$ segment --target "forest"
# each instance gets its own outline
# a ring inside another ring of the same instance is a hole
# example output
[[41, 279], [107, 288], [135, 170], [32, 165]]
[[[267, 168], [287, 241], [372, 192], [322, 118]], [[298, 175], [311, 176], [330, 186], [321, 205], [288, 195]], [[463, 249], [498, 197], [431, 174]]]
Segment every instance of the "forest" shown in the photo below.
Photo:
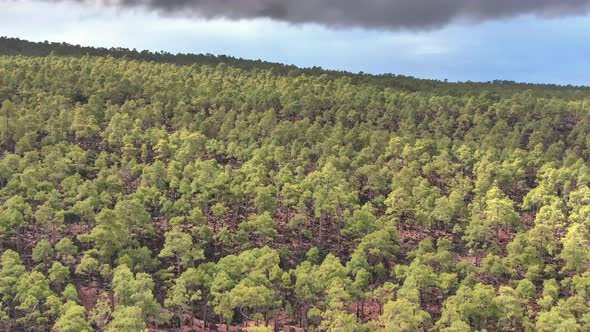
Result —
[[373, 75], [310, 69], [211, 55], [186, 55], [102, 49], [0, 38], [0, 331], [108, 332], [161, 331], [306, 331], [347, 332], [590, 331], [590, 89], [584, 87], [526, 84], [512, 82], [452, 83], [392, 75]]

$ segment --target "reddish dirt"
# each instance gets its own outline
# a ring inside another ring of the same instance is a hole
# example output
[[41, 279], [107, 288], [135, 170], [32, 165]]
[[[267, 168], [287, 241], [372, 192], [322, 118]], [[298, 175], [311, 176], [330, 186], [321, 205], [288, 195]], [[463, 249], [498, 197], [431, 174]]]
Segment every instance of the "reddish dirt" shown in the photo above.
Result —
[[92, 310], [96, 304], [98, 299], [101, 292], [100, 288], [94, 287], [89, 287], [81, 285], [75, 282], [79, 297], [82, 305], [86, 310], [88, 312]]
[[[228, 330], [227, 324], [212, 324], [214, 325], [206, 328], [204, 326], [204, 321], [197, 319], [193, 319], [192, 326], [191, 324], [187, 324], [181, 329], [177, 327], [170, 329], [151, 329], [148, 331], [155, 332], [168, 332], [172, 331], [185, 332], [239, 332], [243, 331], [243, 329], [251, 324], [253, 325], [258, 324], [257, 326], [264, 325], [264, 322], [245, 322], [241, 325], [234, 326], [230, 326]], [[279, 324], [280, 328], [277, 330], [284, 332], [303, 332], [306, 330], [295, 326]], [[270, 321], [268, 326], [272, 327], [275, 321]], [[286, 318], [280, 314], [278, 319]], [[186, 316], [186, 321], [190, 320], [190, 316]]]
[[534, 223], [536, 216], [536, 214], [530, 211], [526, 211], [522, 213], [521, 218], [523, 221], [523, 222], [527, 228], [531, 228], [534, 227]]
[[381, 309], [381, 305], [378, 301], [372, 300], [368, 300], [363, 304], [359, 303], [355, 303], [352, 308], [352, 312], [360, 312], [360, 307], [362, 307], [363, 311], [360, 317], [365, 321], [375, 320], [379, 318]]

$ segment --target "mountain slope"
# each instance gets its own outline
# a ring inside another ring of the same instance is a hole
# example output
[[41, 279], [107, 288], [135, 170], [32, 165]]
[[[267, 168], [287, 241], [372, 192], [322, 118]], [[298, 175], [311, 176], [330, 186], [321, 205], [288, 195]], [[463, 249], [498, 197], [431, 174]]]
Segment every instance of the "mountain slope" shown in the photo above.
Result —
[[204, 328], [246, 327], [338, 331], [408, 331], [529, 330], [552, 331], [566, 326], [572, 330], [589, 329], [590, 239], [587, 207], [590, 202], [589, 137], [590, 131], [589, 97], [585, 89], [543, 86], [435, 83], [443, 87], [409, 89], [387, 86], [383, 77], [291, 70], [286, 75], [271, 69], [219, 63], [182, 65], [160, 61], [138, 61], [131, 57], [59, 55], [59, 46], [50, 56], [20, 49], [26, 55], [0, 55], [0, 320], [0, 330], [61, 330], [139, 331], [145, 328], [177, 330], [200, 324]]

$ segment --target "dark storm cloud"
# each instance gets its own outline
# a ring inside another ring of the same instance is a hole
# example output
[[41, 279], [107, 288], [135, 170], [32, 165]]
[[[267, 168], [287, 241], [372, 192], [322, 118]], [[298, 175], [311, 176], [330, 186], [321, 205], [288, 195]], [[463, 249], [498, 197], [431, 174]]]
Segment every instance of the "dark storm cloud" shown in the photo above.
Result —
[[530, 14], [545, 17], [554, 17], [586, 14], [590, 7], [590, 0], [191, 0], [77, 0], [77, 2], [98, 4], [119, 7], [144, 8], [162, 13], [209, 18], [247, 19], [254, 18], [266, 18], [293, 23], [314, 23], [335, 27], [360, 27], [394, 29], [426, 29], [440, 27], [457, 20], [466, 20], [475, 22]]

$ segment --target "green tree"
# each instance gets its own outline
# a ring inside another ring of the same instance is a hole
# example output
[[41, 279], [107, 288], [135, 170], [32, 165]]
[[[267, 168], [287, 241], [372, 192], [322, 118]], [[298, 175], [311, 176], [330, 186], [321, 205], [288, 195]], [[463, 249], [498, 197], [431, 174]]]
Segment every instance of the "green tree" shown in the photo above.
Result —
[[67, 301], [72, 301], [76, 303], [80, 303], [80, 301], [76, 287], [72, 284], [68, 284], [62, 293], [63, 298]]
[[4, 202], [4, 203], [0, 208], [0, 239], [5, 239], [15, 234], [18, 234], [17, 241], [17, 246], [20, 247], [20, 240], [23, 226], [27, 223], [32, 214], [32, 207], [25, 201], [23, 197], [15, 195]]
[[498, 329], [503, 330], [515, 330], [523, 327], [523, 322], [525, 314], [525, 299], [520, 296], [517, 291], [507, 286], [502, 286], [499, 291], [499, 295], [494, 300], [500, 312], [499, 311]]
[[199, 287], [199, 283], [195, 281], [200, 279], [199, 273], [194, 268], [190, 268], [177, 278], [173, 287], [169, 291], [164, 303], [166, 307], [171, 309], [178, 317], [180, 324], [180, 329], [184, 329], [185, 315], [189, 312], [192, 316], [192, 305], [202, 299], [202, 293]]
[[[143, 273], [138, 273], [134, 276], [130, 269], [125, 265], [119, 265], [113, 272], [112, 287], [119, 304], [122, 306], [137, 308], [140, 310], [140, 317], [146, 324], [150, 317], [158, 321], [159, 316], [160, 306], [153, 295], [154, 283], [150, 275]], [[112, 314], [117, 320], [117, 310]]]
[[380, 331], [425, 331], [428, 327], [431, 318], [428, 313], [420, 309], [419, 305], [404, 298], [401, 298], [395, 301], [389, 301], [384, 307], [383, 314], [379, 320], [383, 327]]
[[240, 224], [239, 228], [249, 234], [260, 243], [265, 244], [272, 241], [273, 236], [277, 234], [275, 222], [269, 212], [262, 213], [264, 214], [254, 215], [250, 216], [248, 221]]
[[508, 232], [510, 227], [515, 227], [517, 228], [521, 226], [521, 220], [514, 208], [514, 203], [494, 185], [487, 193], [481, 201], [473, 203], [472, 219], [465, 230], [464, 240], [468, 241], [468, 246], [475, 249], [497, 248], [497, 240], [501, 230]]
[[19, 255], [15, 252], [11, 250], [6, 250], [0, 258], [0, 293], [2, 296], [2, 303], [8, 306], [10, 311], [13, 312], [15, 305], [15, 298], [18, 291], [18, 283], [21, 278], [25, 276], [25, 266], [23, 265]]
[[151, 216], [146, 210], [143, 204], [137, 200], [133, 199], [131, 200], [122, 200], [118, 201], [114, 209], [115, 217], [118, 223], [122, 223], [127, 228], [127, 232], [131, 238], [152, 235], [154, 231], [151, 223]]
[[579, 224], [572, 224], [569, 228], [566, 236], [562, 239], [563, 249], [560, 256], [566, 263], [562, 270], [564, 272], [570, 272], [579, 273], [587, 271], [590, 261], [590, 251], [586, 249], [590, 247], [589, 241], [590, 237], [587, 227]]
[[[328, 162], [321, 169], [309, 174], [305, 180], [313, 190], [313, 197], [315, 217], [320, 219], [318, 239], [319, 243], [322, 243], [324, 228], [322, 223], [323, 217], [335, 214], [338, 219], [341, 219], [341, 212], [345, 209], [349, 208], [350, 204], [354, 202], [354, 193], [348, 186], [344, 173], [337, 169], [332, 163]], [[336, 221], [340, 224], [340, 220]]]
[[15, 299], [18, 304], [16, 308], [21, 314], [17, 321], [22, 326], [28, 326], [35, 330], [41, 331], [45, 329], [50, 322], [50, 317], [45, 315], [45, 309], [46, 301], [55, 294], [50, 289], [49, 281], [39, 272], [34, 271], [29, 274], [24, 274], [18, 281]]
[[85, 309], [81, 306], [73, 302], [68, 302], [62, 306], [62, 313], [54, 324], [53, 329], [57, 332], [90, 332], [94, 331], [91, 326], [89, 322], [86, 321], [85, 316]]
[[37, 244], [33, 249], [32, 254], [33, 261], [37, 263], [43, 263], [45, 271], [49, 266], [49, 264], [52, 259], [54, 255], [54, 250], [51, 244], [46, 240], [40, 240]]
[[61, 290], [64, 284], [69, 280], [70, 276], [70, 269], [59, 262], [53, 262], [52, 267], [48, 270], [49, 278], [52, 284], [56, 285], [58, 290]]
[[192, 267], [195, 261], [205, 259], [203, 250], [195, 247], [193, 244], [193, 239], [190, 234], [185, 233], [178, 229], [173, 229], [165, 234], [165, 241], [164, 246], [159, 255], [159, 257], [166, 258], [174, 258], [177, 276], [181, 275], [181, 269]]
[[78, 253], [78, 249], [69, 238], [64, 237], [55, 245], [55, 249], [58, 257], [65, 263], [72, 265], [75, 261], [75, 257]]
[[129, 238], [129, 234], [127, 229], [121, 220], [118, 219], [116, 213], [112, 210], [108, 209], [104, 209], [97, 215], [96, 220], [97, 226], [93, 228], [91, 233], [78, 236], [78, 239], [83, 242], [95, 242], [95, 247], [99, 252], [101, 257], [106, 260], [110, 259], [114, 254], [128, 243]]
[[83, 256], [75, 270], [75, 274], [78, 275], [87, 276], [89, 283], [92, 279], [92, 277], [98, 274], [100, 265], [98, 261], [94, 256], [94, 251], [88, 251], [90, 252], [85, 252]]
[[100, 294], [96, 304], [93, 308], [89, 314], [89, 318], [92, 323], [100, 330], [104, 330], [106, 326], [111, 319], [112, 313], [112, 309], [110, 295], [105, 292]]
[[147, 326], [145, 322], [142, 318], [142, 312], [141, 308], [133, 306], [118, 306], [113, 313], [113, 320], [105, 327], [105, 332], [132, 332], [143, 331]]

